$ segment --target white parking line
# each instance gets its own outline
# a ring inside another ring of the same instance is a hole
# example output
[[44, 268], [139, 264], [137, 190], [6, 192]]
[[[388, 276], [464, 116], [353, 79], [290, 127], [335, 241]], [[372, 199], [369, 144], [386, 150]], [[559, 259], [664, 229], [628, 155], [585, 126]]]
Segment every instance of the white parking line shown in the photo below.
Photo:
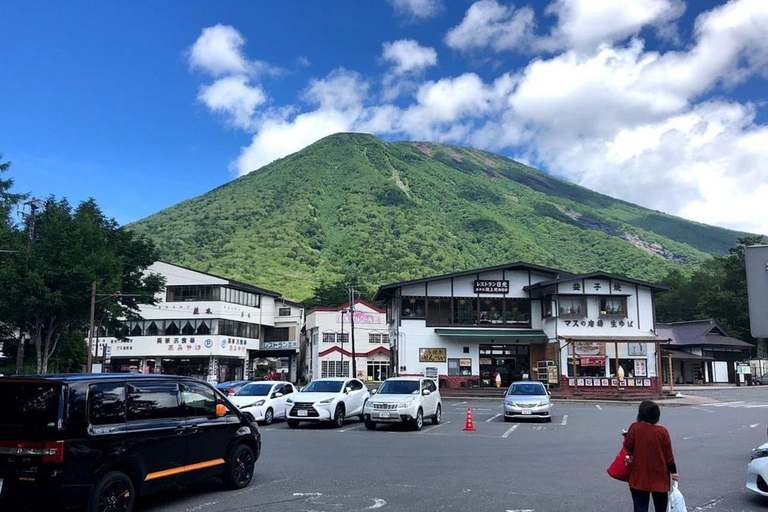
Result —
[[568, 415], [564, 415], [561, 424], [562, 426], [566, 426], [567, 425]]
[[366, 425], [354, 425], [347, 428], [343, 428], [336, 431], [340, 433], [350, 431], [361, 430], [366, 427], [364, 426]]
[[600, 405], [596, 404], [596, 407], [600, 410], [602, 410], [602, 407]]
[[750, 428], [754, 428], [760, 425], [759, 422], [758, 424], [754, 424], [750, 425]]
[[428, 428], [418, 433], [420, 434], [426, 434], [436, 429], [451, 423], [451, 421], [446, 421], [444, 422], [439, 423], [441, 424], [430, 426], [432, 427], [426, 427]]
[[490, 422], [499, 417], [500, 416], [502, 415], [499, 413], [492, 417], [487, 420], [486, 421], [486, 422]]
[[700, 410], [706, 412], [711, 413], [715, 412], [701, 407], [697, 407], [693, 406], [692, 409]]
[[506, 438], [515, 430], [519, 427], [519, 424], [516, 424], [506, 431], [502, 436], [502, 438]]

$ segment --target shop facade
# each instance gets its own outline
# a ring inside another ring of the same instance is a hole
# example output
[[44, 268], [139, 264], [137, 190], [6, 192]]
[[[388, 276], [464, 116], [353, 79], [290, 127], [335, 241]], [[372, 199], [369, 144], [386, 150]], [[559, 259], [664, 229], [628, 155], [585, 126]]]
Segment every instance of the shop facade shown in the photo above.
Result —
[[[350, 311], [349, 303], [332, 307], [316, 307], [306, 314], [305, 334], [306, 338], [305, 364], [304, 371], [307, 380], [329, 377], [352, 377], [352, 357], [355, 359], [356, 372], [355, 376], [365, 381], [382, 381], [392, 375], [390, 360], [390, 344], [385, 310], [358, 298], [354, 304], [354, 312]], [[355, 349], [352, 353], [352, 328], [354, 322]]]
[[382, 286], [374, 298], [385, 305], [392, 349], [393, 367], [399, 375], [424, 375], [439, 379], [441, 386], [477, 388], [494, 386], [498, 374], [504, 387], [517, 380], [527, 379], [538, 380], [565, 393], [609, 394], [630, 388], [636, 393], [656, 394], [660, 389], [657, 376], [660, 340], [654, 331], [654, 295], [665, 289], [651, 283], [600, 272], [578, 275], [527, 263], [509, 264]]
[[303, 310], [299, 305], [283, 300], [278, 293], [183, 267], [157, 261], [147, 271], [159, 274], [166, 278], [166, 288], [157, 296], [158, 304], [140, 306], [141, 319], [125, 321], [122, 327], [123, 333], [120, 337], [97, 326], [93, 353], [94, 359], [103, 371], [157, 373], [193, 376], [213, 382], [248, 379], [253, 375], [251, 361], [260, 354], [268, 354], [272, 349], [265, 349], [264, 345], [278, 339], [293, 337], [291, 346], [282, 346], [276, 351], [281, 355], [292, 357], [296, 368], [299, 352], [299, 335], [303, 319]]

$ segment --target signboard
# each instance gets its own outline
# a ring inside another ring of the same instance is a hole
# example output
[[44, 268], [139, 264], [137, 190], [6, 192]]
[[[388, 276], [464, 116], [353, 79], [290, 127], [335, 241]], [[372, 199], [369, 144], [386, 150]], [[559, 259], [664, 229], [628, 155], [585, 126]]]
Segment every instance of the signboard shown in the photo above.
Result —
[[756, 338], [768, 338], [768, 245], [746, 247], [746, 271], [748, 294], [750, 326], [752, 336]]
[[439, 362], [443, 363], [447, 361], [446, 348], [419, 348], [419, 362]]
[[474, 280], [474, 293], [509, 293], [509, 280]]
[[606, 356], [605, 342], [579, 341], [575, 341], [568, 345], [568, 354], [572, 355], [575, 349], [576, 355], [583, 356]]
[[557, 366], [548, 366], [547, 369], [547, 378], [548, 384], [559, 384], [559, 375]]
[[[383, 324], [385, 321], [385, 315], [381, 314], [376, 314], [363, 311], [354, 311], [354, 322], [358, 324]], [[340, 312], [336, 314], [336, 323], [342, 323], [342, 318], [344, 323], [351, 323], [351, 316], [349, 312], [345, 313]]]
[[271, 349], [299, 349], [299, 341], [277, 341], [275, 342], [264, 342], [262, 349], [266, 350]]
[[425, 372], [425, 377], [433, 379], [437, 380], [438, 376], [438, 368], [436, 367], [426, 367]]
[[91, 372], [94, 373], [102, 373], [102, 364], [98, 363], [92, 363], [92, 368]]
[[472, 363], [471, 359], [467, 358], [463, 359], [459, 359], [459, 367], [471, 367]]
[[647, 356], [647, 344], [642, 342], [638, 343], [627, 343], [628, 349], [628, 356]]
[[642, 359], [634, 359], [634, 377], [647, 377], [647, 364], [646, 360]]
[[588, 367], [605, 367], [606, 357], [604, 356], [582, 356], [580, 360], [581, 366]]

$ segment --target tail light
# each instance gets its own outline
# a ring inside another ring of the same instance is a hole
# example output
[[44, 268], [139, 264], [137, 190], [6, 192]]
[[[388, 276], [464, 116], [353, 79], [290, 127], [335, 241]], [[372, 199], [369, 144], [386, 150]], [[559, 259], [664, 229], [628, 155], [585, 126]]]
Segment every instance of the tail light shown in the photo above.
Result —
[[0, 443], [0, 455], [19, 456], [41, 456], [43, 462], [54, 463], [63, 463], [64, 459], [65, 441], [39, 442], [26, 442], [22, 441], [16, 442], [8, 442], [4, 441]]

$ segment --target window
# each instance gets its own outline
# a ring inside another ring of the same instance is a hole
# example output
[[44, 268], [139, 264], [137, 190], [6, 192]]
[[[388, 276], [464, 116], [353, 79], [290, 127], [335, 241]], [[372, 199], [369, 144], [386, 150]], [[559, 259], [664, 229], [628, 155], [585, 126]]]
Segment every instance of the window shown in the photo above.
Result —
[[276, 341], [290, 341], [290, 328], [267, 328], [265, 335], [265, 341], [269, 342]]
[[185, 383], [183, 386], [183, 398], [187, 417], [194, 416], [212, 417], [216, 416], [216, 400], [214, 392], [208, 388], [202, 385], [193, 383]]
[[291, 316], [291, 308], [289, 307], [280, 307], [278, 311], [278, 315], [282, 317], [283, 316]]
[[337, 336], [337, 340], [342, 343], [349, 343], [350, 341], [350, 334], [345, 332], [346, 333], [339, 333]]
[[143, 334], [143, 322], [139, 321], [135, 322], [131, 322], [129, 323], [130, 333], [131, 336], [142, 336]]
[[477, 322], [477, 300], [473, 298], [456, 298], [454, 301], [454, 323], [460, 325], [475, 325]]
[[167, 335], [176, 335], [180, 333], [180, 329], [178, 324], [175, 320], [171, 320], [166, 322], [166, 326], [164, 332]]
[[430, 379], [425, 379], [423, 382], [423, 389], [426, 389], [432, 392], [438, 391], [434, 381]]
[[531, 303], [529, 299], [513, 298], [515, 299], [505, 299], [505, 304], [504, 319], [506, 324], [514, 324], [520, 326], [530, 326], [531, 322]]
[[335, 343], [336, 339], [336, 333], [334, 332], [324, 332], [323, 334], [322, 341], [325, 343]]
[[479, 319], [479, 323], [484, 325], [491, 324], [501, 324], [502, 322], [503, 306], [504, 300], [499, 298], [480, 298]]
[[55, 430], [60, 424], [59, 412], [63, 386], [61, 384], [26, 382], [3, 382], [4, 379], [0, 379], [0, 424], [4, 430], [8, 427], [17, 427], [25, 429], [25, 433], [29, 434], [31, 430]]
[[570, 297], [560, 297], [559, 302], [558, 317], [587, 317], [587, 311], [585, 298], [581, 297], [572, 298]]
[[202, 335], [206, 335], [211, 334], [211, 322], [208, 320], [196, 320], [195, 323], [196, 327], [195, 330], [195, 334]]
[[146, 335], [151, 336], [156, 336], [160, 333], [160, 329], [155, 321], [151, 321], [146, 329]]
[[388, 361], [373, 361], [369, 360], [367, 363], [367, 376], [368, 380], [375, 381], [384, 381], [389, 377], [389, 373], [390, 365]]
[[142, 382], [129, 385], [127, 408], [127, 421], [133, 421], [150, 420], [180, 417], [182, 416], [181, 408], [179, 404], [178, 384], [174, 383], [154, 382]]
[[183, 326], [181, 330], [181, 333], [185, 335], [191, 335], [195, 334], [195, 329], [193, 323], [193, 321], [187, 320], [183, 322]]
[[452, 321], [452, 298], [445, 298], [435, 297], [429, 299], [427, 315], [427, 325], [432, 326], [451, 325]]
[[425, 299], [422, 297], [402, 297], [401, 302], [402, 302], [401, 315], [402, 318], [424, 318], [425, 312]]
[[208, 285], [193, 285], [191, 286], [168, 286], [166, 290], [166, 302], [178, 302], [201, 301], [220, 301], [220, 287]]
[[247, 292], [230, 288], [224, 288], [224, 301], [227, 302], [253, 307], [259, 307], [260, 301], [259, 299], [260, 295], [251, 292]]
[[541, 301], [542, 313], [542, 318], [550, 318], [554, 316], [555, 307], [554, 306], [554, 301], [550, 297], [546, 297]]
[[468, 358], [462, 359], [455, 358], [457, 359], [447, 359], [448, 367], [448, 375], [471, 375], [471, 359]]
[[291, 384], [284, 384], [282, 388], [282, 392], [284, 396], [292, 394], [294, 391], [293, 385]]
[[[606, 377], [605, 364], [594, 366], [585, 366], [581, 364], [581, 359], [577, 357], [576, 364], [577, 377]], [[567, 374], [569, 377], [573, 377], [573, 360], [571, 356], [566, 360], [568, 361]]]
[[352, 380], [351, 380], [347, 383], [347, 387], [349, 387], [354, 391], [358, 391], [362, 389], [363, 389], [363, 384], [359, 381], [355, 379]]
[[602, 297], [600, 300], [600, 316], [603, 317], [627, 317], [626, 297]]
[[[349, 371], [350, 361], [328, 361], [326, 360], [321, 362], [321, 378], [336, 377], [345, 377], [349, 375]], [[307, 391], [306, 387], [304, 391]]]
[[123, 383], [103, 383], [89, 386], [89, 420], [92, 425], [100, 425], [120, 423], [125, 422], [126, 414], [126, 410], [125, 387]]
[[374, 344], [384, 344], [388, 343], [388, 334], [380, 333], [369, 333], [369, 343]]

